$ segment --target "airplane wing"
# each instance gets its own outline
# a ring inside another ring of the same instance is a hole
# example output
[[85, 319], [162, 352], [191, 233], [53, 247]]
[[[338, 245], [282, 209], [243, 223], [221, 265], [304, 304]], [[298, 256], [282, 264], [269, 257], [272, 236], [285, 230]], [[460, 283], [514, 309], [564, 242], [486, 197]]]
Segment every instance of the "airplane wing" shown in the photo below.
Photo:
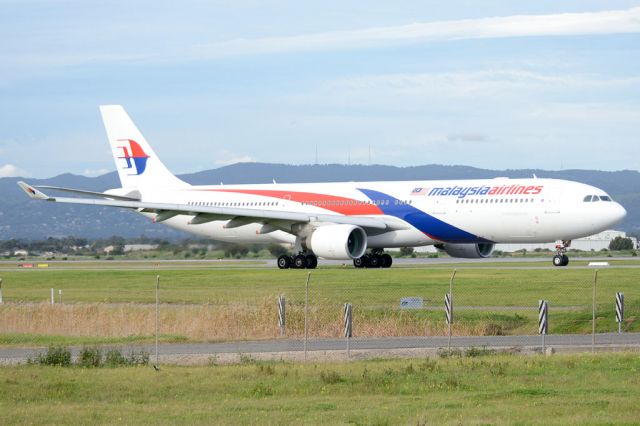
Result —
[[[157, 213], [155, 222], [161, 222], [177, 215], [183, 215], [194, 216], [190, 223], [195, 225], [216, 220], [229, 220], [228, 228], [254, 223], [261, 223], [271, 221], [283, 221], [291, 223], [320, 222], [355, 225], [373, 230], [390, 230], [391, 225], [380, 219], [371, 217], [318, 214], [262, 209], [254, 209], [230, 207], [195, 206], [185, 204], [146, 202], [105, 193], [94, 193], [87, 191], [63, 189], [74, 193], [98, 196], [111, 199], [77, 198], [69, 197], [50, 197], [35, 187], [21, 181], [17, 183], [31, 198], [55, 202], [77, 204], [127, 208], [149, 213]], [[52, 189], [61, 189], [54, 186]]]
[[[140, 197], [117, 195], [108, 193], [98, 192], [83, 190], [68, 188], [52, 186], [40, 185], [36, 185], [35, 188], [45, 189], [49, 189], [59, 191], [67, 192], [80, 195], [86, 195], [98, 197], [118, 200], [133, 201], [139, 201]], [[28, 194], [31, 193], [27, 191]], [[21, 187], [23, 186], [19, 184]]]

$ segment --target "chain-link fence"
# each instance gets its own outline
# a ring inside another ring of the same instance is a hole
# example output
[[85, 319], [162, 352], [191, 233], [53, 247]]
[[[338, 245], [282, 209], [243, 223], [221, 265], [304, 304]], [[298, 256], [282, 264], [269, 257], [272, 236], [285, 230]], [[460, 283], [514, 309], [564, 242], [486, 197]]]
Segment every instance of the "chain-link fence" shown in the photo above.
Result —
[[[222, 353], [313, 353], [342, 350], [346, 347], [345, 327], [351, 326], [350, 349], [364, 351], [481, 346], [536, 347], [541, 346], [539, 301], [546, 300], [548, 308], [546, 345], [560, 347], [575, 345], [640, 345], [638, 317], [640, 313], [640, 269], [630, 260], [631, 265], [622, 264], [597, 270], [585, 266], [560, 269], [518, 264], [458, 266], [452, 265], [408, 265], [393, 269], [357, 269], [347, 266], [321, 268], [311, 272], [304, 270], [276, 270], [253, 266], [227, 266], [202, 262], [197, 268], [153, 265], [102, 265], [90, 268], [53, 266], [44, 271], [14, 271], [6, 267], [1, 271], [0, 338], [0, 358], [20, 357], [28, 348], [61, 345], [80, 347], [88, 345], [122, 345], [146, 348], [153, 352], [157, 328], [160, 354], [187, 355], [191, 353], [211, 356]], [[446, 322], [445, 297], [451, 292], [448, 302], [451, 326]], [[345, 323], [346, 303], [351, 305], [351, 322]], [[618, 296], [618, 319], [616, 313], [616, 293], [624, 293], [624, 307]], [[158, 306], [156, 302], [156, 277], [160, 278]]]

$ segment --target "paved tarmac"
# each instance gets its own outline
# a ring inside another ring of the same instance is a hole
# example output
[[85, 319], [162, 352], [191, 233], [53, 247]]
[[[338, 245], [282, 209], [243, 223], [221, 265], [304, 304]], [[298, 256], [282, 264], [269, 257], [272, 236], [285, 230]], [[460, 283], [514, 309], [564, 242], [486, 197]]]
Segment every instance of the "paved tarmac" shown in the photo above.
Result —
[[[300, 339], [279, 339], [275, 340], [227, 342], [213, 343], [193, 343], [159, 344], [159, 356], [177, 356], [231, 354], [251, 354], [297, 352], [304, 352], [304, 341]], [[353, 338], [349, 340], [350, 351], [389, 351], [407, 349], [435, 349], [447, 347], [448, 337], [444, 336], [430, 337], [364, 338]], [[483, 347], [495, 349], [516, 348], [540, 348], [542, 344], [542, 335], [523, 335], [519, 336], [451, 337], [451, 346], [455, 348]], [[609, 347], [640, 348], [640, 333], [607, 333], [595, 335], [595, 345], [602, 349]], [[572, 335], [545, 335], [545, 345], [557, 349], [588, 349], [592, 343], [592, 335]], [[0, 349], [0, 361], [9, 362], [25, 361], [29, 357], [46, 350], [46, 348], [6, 347]], [[307, 351], [341, 351], [346, 349], [346, 339], [310, 339], [307, 344]], [[156, 351], [154, 345], [123, 345], [124, 351], [145, 351], [152, 354]], [[72, 352], [75, 356], [81, 347], [72, 347]]]

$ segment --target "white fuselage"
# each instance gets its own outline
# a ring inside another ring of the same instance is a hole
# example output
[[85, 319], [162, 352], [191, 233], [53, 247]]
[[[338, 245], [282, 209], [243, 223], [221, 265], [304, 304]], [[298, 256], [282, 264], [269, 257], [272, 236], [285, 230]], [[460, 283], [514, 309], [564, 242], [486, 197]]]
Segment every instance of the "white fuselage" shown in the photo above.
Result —
[[[627, 215], [624, 208], [609, 198], [604, 191], [589, 185], [568, 181], [549, 179], [517, 179], [497, 178], [486, 180], [371, 182], [245, 185], [193, 186], [174, 190], [149, 189], [142, 191], [142, 201], [290, 212], [324, 215], [341, 215], [378, 218], [394, 226], [390, 231], [368, 232], [368, 248], [383, 248], [427, 245], [441, 243], [479, 243], [550, 242], [558, 240], [569, 240], [594, 234], [609, 228]], [[229, 220], [217, 220], [200, 224], [189, 224], [194, 216], [178, 215], [164, 222], [172, 227], [221, 241], [251, 243], [295, 243], [295, 234], [281, 231], [262, 233], [264, 222], [229, 227]], [[584, 201], [588, 196], [598, 196], [598, 201]]]

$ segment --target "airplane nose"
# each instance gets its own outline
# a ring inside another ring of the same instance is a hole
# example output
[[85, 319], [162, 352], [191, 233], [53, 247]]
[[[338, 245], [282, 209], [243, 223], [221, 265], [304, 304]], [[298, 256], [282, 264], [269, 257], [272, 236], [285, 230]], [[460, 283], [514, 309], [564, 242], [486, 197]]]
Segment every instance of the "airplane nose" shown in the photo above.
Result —
[[625, 208], [621, 205], [619, 203], [615, 203], [614, 214], [615, 221], [616, 223], [621, 221], [627, 216], [627, 212]]

